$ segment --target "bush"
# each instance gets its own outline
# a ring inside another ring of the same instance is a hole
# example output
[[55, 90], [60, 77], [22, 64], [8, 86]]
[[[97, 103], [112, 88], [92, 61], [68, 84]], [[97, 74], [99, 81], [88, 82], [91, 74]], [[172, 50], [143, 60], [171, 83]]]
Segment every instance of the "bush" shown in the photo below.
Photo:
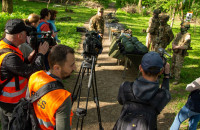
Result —
[[2, 12], [1, 14], [0, 12], [0, 24], [1, 22], [0, 27], [0, 31], [1, 29], [0, 33], [0, 37], [2, 37], [4, 32], [5, 25], [8, 20], [17, 18], [22, 19], [26, 16], [24, 15], [26, 14], [18, 12], [16, 13], [10, 14]]

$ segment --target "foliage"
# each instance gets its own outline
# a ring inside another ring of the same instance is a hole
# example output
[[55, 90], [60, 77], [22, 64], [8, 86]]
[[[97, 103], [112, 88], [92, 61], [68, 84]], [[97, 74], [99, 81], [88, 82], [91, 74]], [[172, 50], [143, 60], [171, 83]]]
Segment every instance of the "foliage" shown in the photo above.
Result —
[[112, 1], [110, 0], [85, 0], [88, 1], [95, 1], [99, 3], [105, 7], [107, 8], [109, 3]]
[[198, 16], [200, 13], [200, 2], [196, 2], [198, 3], [195, 3], [191, 6], [194, 16]]
[[[58, 19], [64, 16], [70, 17], [73, 19], [70, 21], [56, 21], [56, 25], [58, 29], [62, 29], [61, 30], [58, 34], [59, 39], [60, 39], [62, 44], [65, 44], [73, 48], [77, 48], [79, 47], [80, 37], [80, 33], [78, 32], [76, 32], [76, 27], [79, 26], [83, 26], [84, 22], [86, 21], [92, 16], [96, 13], [96, 10], [78, 6], [68, 6], [69, 9], [73, 10], [74, 13], [66, 13], [65, 11], [65, 7], [63, 6], [54, 8], [52, 3], [51, 5], [50, 3], [49, 9], [54, 9], [58, 11], [57, 18]], [[42, 8], [46, 8], [46, 3], [30, 2], [25, 1], [21, 1], [17, 0], [19, 1], [14, 1], [14, 13], [13, 13], [10, 15], [6, 13], [0, 13], [0, 37], [2, 37], [4, 30], [4, 29], [6, 22], [8, 19], [19, 18], [23, 19], [28, 17], [29, 14], [34, 13], [39, 14], [39, 13]], [[1, 10], [1, 6], [0, 8]]]

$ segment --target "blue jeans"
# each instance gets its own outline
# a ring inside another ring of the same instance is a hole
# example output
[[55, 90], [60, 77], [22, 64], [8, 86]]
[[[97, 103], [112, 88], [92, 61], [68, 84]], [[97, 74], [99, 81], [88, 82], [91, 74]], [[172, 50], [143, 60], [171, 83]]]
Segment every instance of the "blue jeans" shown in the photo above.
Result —
[[189, 130], [196, 130], [198, 122], [200, 119], [200, 113], [195, 112], [191, 111], [185, 106], [183, 106], [183, 107], [176, 116], [174, 121], [170, 129], [171, 130], [179, 130], [179, 128], [182, 122], [189, 118]]

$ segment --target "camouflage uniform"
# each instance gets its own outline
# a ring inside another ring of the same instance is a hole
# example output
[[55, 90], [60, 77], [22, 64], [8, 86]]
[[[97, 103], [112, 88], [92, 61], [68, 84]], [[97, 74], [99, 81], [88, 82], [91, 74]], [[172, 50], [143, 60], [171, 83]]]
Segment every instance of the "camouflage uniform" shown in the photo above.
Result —
[[155, 41], [156, 37], [158, 34], [158, 30], [160, 25], [159, 20], [159, 18], [155, 16], [157, 15], [157, 16], [159, 15], [161, 11], [158, 9], [157, 9], [153, 11], [154, 15], [154, 16], [150, 18], [149, 23], [149, 28], [148, 26], [147, 30], [146, 45], [149, 50], [149, 48], [151, 43], [152, 43], [151, 48], [151, 50], [154, 50], [155, 45]]
[[184, 57], [187, 56], [187, 50], [190, 46], [191, 38], [190, 34], [186, 32], [184, 33], [181, 32], [176, 35], [175, 39], [172, 44], [174, 44], [176, 46], [180, 46], [184, 48], [185, 49], [173, 49], [173, 53], [172, 62], [171, 72], [172, 76], [176, 77], [175, 78], [175, 81], [178, 82], [180, 78], [181, 69], [184, 61]]
[[162, 48], [165, 49], [170, 43], [173, 39], [174, 37], [174, 35], [171, 28], [167, 23], [168, 19], [169, 21], [169, 16], [167, 15], [162, 15], [164, 14], [160, 15], [159, 16], [160, 24], [161, 24], [159, 28], [158, 35], [156, 39], [156, 44], [154, 49], [156, 49], [153, 51], [158, 51], [158, 48]]
[[[91, 31], [95, 31], [101, 33], [99, 34], [104, 34], [104, 19], [101, 15], [100, 17], [98, 14], [94, 16], [90, 19], [89, 26], [89, 30]], [[103, 8], [99, 8], [101, 9], [98, 9], [98, 11], [103, 11]]]

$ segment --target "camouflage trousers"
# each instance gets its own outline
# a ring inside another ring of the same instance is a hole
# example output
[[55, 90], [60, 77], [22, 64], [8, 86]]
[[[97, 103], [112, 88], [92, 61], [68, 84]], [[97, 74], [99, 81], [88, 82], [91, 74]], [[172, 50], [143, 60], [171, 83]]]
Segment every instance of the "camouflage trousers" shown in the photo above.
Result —
[[181, 69], [183, 65], [184, 61], [184, 56], [182, 56], [182, 55], [177, 53], [173, 53], [172, 62], [171, 70], [171, 74], [174, 78], [175, 76], [175, 81], [179, 81], [180, 77]]
[[149, 49], [151, 45], [151, 49], [149, 50], [154, 51], [155, 42], [156, 38], [156, 35], [152, 35], [149, 33], [147, 33], [146, 40], [146, 45], [148, 49]]

